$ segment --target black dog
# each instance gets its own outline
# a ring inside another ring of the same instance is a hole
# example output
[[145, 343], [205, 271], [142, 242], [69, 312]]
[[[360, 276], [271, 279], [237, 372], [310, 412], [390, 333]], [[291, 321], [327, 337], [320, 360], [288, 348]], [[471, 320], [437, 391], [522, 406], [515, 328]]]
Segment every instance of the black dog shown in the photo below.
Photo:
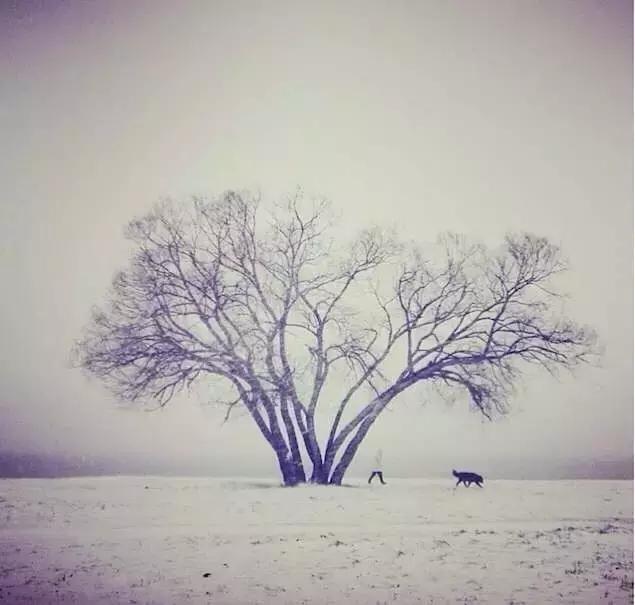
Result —
[[458, 472], [453, 469], [452, 474], [459, 479], [458, 480], [455, 487], [462, 483], [467, 487], [474, 483], [482, 488], [483, 486], [482, 484], [484, 480], [483, 477], [475, 473], [469, 472]]

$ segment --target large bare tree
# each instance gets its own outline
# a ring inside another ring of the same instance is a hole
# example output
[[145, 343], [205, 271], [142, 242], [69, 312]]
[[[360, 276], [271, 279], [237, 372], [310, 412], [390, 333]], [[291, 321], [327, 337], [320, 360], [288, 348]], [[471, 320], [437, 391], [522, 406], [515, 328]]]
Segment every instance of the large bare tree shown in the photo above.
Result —
[[[95, 313], [77, 349], [80, 365], [105, 380], [123, 399], [155, 398], [164, 406], [178, 391], [200, 379], [228, 406], [227, 416], [236, 405], [244, 406], [275, 453], [286, 486], [308, 481], [340, 484], [362, 441], [384, 409], [403, 392], [423, 382], [466, 392], [473, 405], [486, 417], [505, 411], [510, 391], [523, 366], [537, 364], [552, 372], [559, 367], [571, 368], [594, 353], [594, 334], [557, 314], [551, 279], [566, 268], [557, 247], [533, 235], [508, 236], [498, 250], [490, 250], [449, 235], [428, 249], [400, 242], [380, 230], [363, 230], [345, 250], [329, 237], [331, 210], [325, 202], [306, 204], [298, 195], [265, 213], [252, 194], [229, 192], [216, 199], [195, 199], [186, 204], [163, 202], [144, 218], [130, 222], [127, 234], [136, 247], [129, 267], [115, 277], [110, 301]], [[316, 426], [317, 410], [325, 407], [332, 415], [322, 440]]]

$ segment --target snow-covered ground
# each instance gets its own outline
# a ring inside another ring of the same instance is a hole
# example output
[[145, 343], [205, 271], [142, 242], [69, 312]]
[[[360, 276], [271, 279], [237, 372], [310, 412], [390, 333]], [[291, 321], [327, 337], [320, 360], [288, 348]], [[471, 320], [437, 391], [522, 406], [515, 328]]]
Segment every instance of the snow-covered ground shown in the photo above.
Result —
[[282, 489], [273, 482], [198, 478], [119, 477], [40, 480], [0, 480], [0, 603], [149, 603], [278, 604], [477, 603], [633, 603], [633, 483], [629, 481], [486, 481], [484, 489], [455, 487], [453, 480], [392, 480], [384, 487], [351, 480], [351, 486], [339, 488], [312, 486]]

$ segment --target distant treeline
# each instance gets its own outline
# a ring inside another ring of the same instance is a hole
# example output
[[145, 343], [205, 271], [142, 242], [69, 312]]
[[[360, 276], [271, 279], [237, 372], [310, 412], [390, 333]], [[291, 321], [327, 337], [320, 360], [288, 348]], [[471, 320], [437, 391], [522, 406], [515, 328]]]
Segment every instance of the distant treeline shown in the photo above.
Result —
[[[202, 460], [197, 464], [189, 464], [185, 462], [170, 464], [164, 461], [122, 460], [82, 456], [69, 456], [32, 453], [0, 452], [0, 478], [45, 478], [112, 475], [123, 474], [127, 475], [206, 476], [248, 476], [253, 478], [264, 474], [248, 468], [224, 468], [222, 472]], [[489, 479], [544, 480], [569, 479], [596, 479], [633, 480], [633, 458], [617, 460], [573, 461], [553, 463], [519, 462], [507, 461], [493, 469], [486, 464], [478, 464], [472, 469], [483, 474]], [[424, 477], [429, 478], [450, 478], [450, 470], [446, 473], [424, 468], [419, 474], [411, 468], [406, 473], [397, 469], [390, 476], [406, 478]]]
[[123, 461], [98, 458], [53, 455], [26, 453], [0, 452], [0, 477], [7, 478], [45, 478], [126, 474], [136, 475], [151, 474], [174, 474], [182, 469], [170, 469], [166, 471], [164, 466], [141, 461]]

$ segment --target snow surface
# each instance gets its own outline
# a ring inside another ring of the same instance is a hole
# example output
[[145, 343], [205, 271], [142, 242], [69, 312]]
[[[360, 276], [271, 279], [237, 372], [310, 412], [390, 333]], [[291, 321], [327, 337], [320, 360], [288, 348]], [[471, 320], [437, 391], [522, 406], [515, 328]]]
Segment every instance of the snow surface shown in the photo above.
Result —
[[389, 480], [388, 486], [367, 486], [364, 480], [352, 481], [349, 487], [304, 486], [284, 489], [268, 481], [153, 477], [0, 480], [0, 603], [155, 603], [272, 604], [485, 603], [633, 603], [633, 481], [486, 481], [484, 489], [455, 487], [452, 480]]

